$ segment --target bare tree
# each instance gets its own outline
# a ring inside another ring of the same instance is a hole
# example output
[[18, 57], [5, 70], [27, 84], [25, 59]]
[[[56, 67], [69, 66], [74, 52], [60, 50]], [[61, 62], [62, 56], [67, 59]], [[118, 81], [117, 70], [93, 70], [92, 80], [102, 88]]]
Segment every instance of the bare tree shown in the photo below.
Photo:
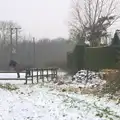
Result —
[[[11, 21], [0, 21], [0, 31], [1, 43], [2, 47], [3, 45], [7, 45], [11, 42], [9, 41], [10, 39], [10, 28], [19, 27], [18, 24]], [[14, 28], [12, 32], [13, 34], [13, 38], [15, 33], [16, 32]], [[14, 41], [14, 38], [13, 39]]]
[[72, 16], [71, 21], [69, 21], [70, 38], [75, 39], [76, 39], [76, 36], [79, 40], [79, 42], [87, 40], [90, 41], [90, 45], [93, 46], [98, 46], [100, 43], [102, 37], [107, 37], [107, 32], [108, 28], [114, 24], [120, 17], [119, 16], [116, 12], [117, 8], [117, 6], [119, 2], [118, 0], [84, 0], [84, 1], [83, 5], [80, 0], [72, 0]]

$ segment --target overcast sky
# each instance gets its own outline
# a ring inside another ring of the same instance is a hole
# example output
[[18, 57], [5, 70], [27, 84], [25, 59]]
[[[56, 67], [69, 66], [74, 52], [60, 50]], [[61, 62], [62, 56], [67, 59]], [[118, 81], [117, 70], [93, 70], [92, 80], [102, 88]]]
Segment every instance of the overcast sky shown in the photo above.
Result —
[[31, 32], [32, 36], [39, 38], [45, 37], [52, 38], [59, 37], [63, 37], [67, 38], [68, 36], [68, 29], [67, 22], [69, 14], [70, 2], [70, 0], [0, 0], [0, 20], [12, 20], [17, 23], [20, 24], [25, 32], [27, 33]]
[[[67, 22], [70, 14], [69, 9], [70, 11], [70, 1], [72, 0], [0, 0], [0, 20], [12, 20], [15, 22], [16, 22], [22, 26], [23, 30], [25, 33], [29, 33], [34, 37], [41, 38], [45, 37], [46, 38], [50, 38], [63, 37], [67, 38], [68, 36], [68, 29]], [[117, 23], [116, 26], [111, 28], [110, 31], [110, 32], [114, 32], [116, 28], [119, 29], [120, 27], [120, 23]]]

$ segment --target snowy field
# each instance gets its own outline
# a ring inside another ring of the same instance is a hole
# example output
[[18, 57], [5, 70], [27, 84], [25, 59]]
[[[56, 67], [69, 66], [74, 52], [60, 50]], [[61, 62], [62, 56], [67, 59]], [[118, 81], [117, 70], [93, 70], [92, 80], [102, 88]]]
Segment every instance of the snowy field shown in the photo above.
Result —
[[[117, 106], [116, 101], [112, 100], [109, 101], [105, 98], [98, 98], [94, 96], [90, 95], [83, 95], [79, 93], [67, 92], [61, 92], [56, 89], [57, 85], [55, 87], [54, 83], [46, 83], [42, 84], [42, 83], [31, 85], [32, 84], [24, 85], [23, 86], [24, 81], [0, 81], [0, 84], [7, 83], [15, 84], [15, 86], [19, 89], [11, 91], [6, 89], [0, 88], [0, 120], [120, 120], [120, 107], [119, 103]], [[1, 73], [0, 76], [5, 77], [16, 77], [16, 73], [5, 74]], [[64, 73], [60, 71], [59, 77], [60, 79], [64, 79]], [[22, 72], [21, 76], [24, 77], [24, 75]]]

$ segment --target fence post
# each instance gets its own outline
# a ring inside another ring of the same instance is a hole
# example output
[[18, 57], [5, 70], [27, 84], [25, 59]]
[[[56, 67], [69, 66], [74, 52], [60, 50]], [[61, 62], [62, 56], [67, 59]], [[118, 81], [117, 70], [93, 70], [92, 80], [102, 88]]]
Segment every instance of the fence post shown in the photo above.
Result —
[[38, 67], [37, 70], [37, 84], [39, 82], [38, 79]]
[[47, 82], [48, 80], [48, 73], [49, 69], [45, 69], [47, 70], [47, 77], [46, 75], [47, 78]]
[[41, 73], [42, 71], [42, 82], [44, 82], [44, 69], [42, 69]]
[[32, 70], [32, 85], [33, 83], [33, 68]]
[[88, 82], [89, 70], [87, 68], [87, 74], [86, 85]]
[[54, 73], [52, 67], [51, 69], [51, 81], [53, 81], [53, 79]]
[[26, 81], [25, 79], [25, 84], [27, 84], [27, 80], [28, 76], [27, 75], [27, 71], [25, 75]]
[[57, 73], [58, 75], [57, 71], [57, 67], [56, 69], [56, 80], [58, 80], [58, 76]]
[[39, 68], [38, 71], [38, 77], [40, 80], [41, 73]]
[[42, 79], [42, 69], [40, 69], [40, 79]]

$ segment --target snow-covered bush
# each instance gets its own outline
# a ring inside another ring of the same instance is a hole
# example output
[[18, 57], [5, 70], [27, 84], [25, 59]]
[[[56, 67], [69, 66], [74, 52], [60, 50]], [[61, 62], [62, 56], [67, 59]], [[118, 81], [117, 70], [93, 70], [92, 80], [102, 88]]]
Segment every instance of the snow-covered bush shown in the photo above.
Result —
[[98, 72], [90, 71], [89, 70], [87, 74], [87, 70], [81, 70], [79, 71], [73, 76], [72, 80], [77, 82], [80, 83], [87, 84], [85, 83], [95, 84], [99, 84], [102, 82], [100, 81], [104, 81], [101, 79], [101, 74]]

